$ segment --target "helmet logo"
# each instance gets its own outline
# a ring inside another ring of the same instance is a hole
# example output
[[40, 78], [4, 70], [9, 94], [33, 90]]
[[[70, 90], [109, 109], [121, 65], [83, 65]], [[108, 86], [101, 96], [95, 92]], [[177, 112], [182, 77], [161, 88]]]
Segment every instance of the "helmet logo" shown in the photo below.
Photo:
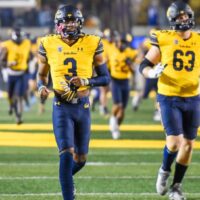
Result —
[[55, 18], [58, 18], [62, 16], [62, 13], [59, 9], [56, 13]]
[[71, 16], [72, 18], [72, 14], [70, 13], [68, 13], [67, 16], [68, 17], [70, 18]]
[[167, 17], [170, 19], [174, 18], [176, 15], [176, 9], [173, 7], [172, 7], [168, 9], [167, 12]]

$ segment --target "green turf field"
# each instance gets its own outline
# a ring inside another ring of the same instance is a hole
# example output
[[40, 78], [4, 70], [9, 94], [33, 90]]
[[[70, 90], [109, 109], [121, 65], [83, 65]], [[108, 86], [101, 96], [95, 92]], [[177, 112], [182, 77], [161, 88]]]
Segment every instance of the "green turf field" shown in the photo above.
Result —
[[[118, 146], [118, 148], [97, 148], [93, 147], [90, 149], [87, 166], [79, 173], [75, 177], [75, 184], [77, 191], [76, 196], [78, 200], [167, 200], [167, 197], [159, 197], [155, 192], [155, 183], [158, 169], [161, 163], [162, 157], [162, 150], [157, 148], [127, 148]], [[0, 200], [61, 200], [60, 188], [58, 178], [58, 156], [56, 147], [46, 147], [0, 146]], [[25, 124], [32, 123], [37, 127], [32, 130], [28, 128], [20, 131], [20, 126], [11, 126], [3, 129], [3, 124], [14, 124], [15, 122], [13, 117], [8, 116], [7, 111], [7, 103], [4, 99], [0, 99], [0, 132], [5, 135], [14, 132], [17, 138], [19, 134], [24, 133], [32, 135], [41, 134], [52, 134], [51, 129], [43, 130], [44, 124], [51, 123], [51, 106], [50, 99], [47, 103], [45, 115], [38, 115], [37, 105], [33, 106], [30, 112], [25, 112], [24, 117]], [[200, 182], [200, 149], [194, 149], [193, 163], [187, 173], [183, 188], [189, 200], [200, 200], [200, 194], [199, 190]], [[160, 125], [152, 121], [153, 107], [153, 101], [150, 99], [143, 102], [140, 108], [137, 112], [132, 112], [130, 105], [127, 110], [124, 124], [139, 124], [143, 127], [148, 124]], [[164, 133], [161, 131], [141, 131], [137, 130], [133, 131], [122, 131], [122, 137], [120, 141], [132, 140], [149, 141], [164, 141]], [[97, 140], [102, 139], [106, 141], [111, 138], [109, 131], [93, 130], [91, 136], [91, 140]], [[93, 124], [99, 124], [104, 125], [108, 124], [108, 119], [102, 118], [97, 111], [92, 113]]]

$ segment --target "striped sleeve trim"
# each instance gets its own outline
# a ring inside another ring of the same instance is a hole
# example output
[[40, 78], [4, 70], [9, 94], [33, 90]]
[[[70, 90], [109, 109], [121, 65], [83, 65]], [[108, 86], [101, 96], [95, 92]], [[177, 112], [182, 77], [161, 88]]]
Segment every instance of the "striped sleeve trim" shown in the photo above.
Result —
[[42, 55], [42, 56], [46, 56], [46, 50], [43, 45], [41, 41], [39, 48], [38, 53]]
[[102, 44], [101, 38], [98, 45], [98, 46], [95, 52], [95, 55], [102, 53], [104, 51], [103, 46], [103, 42]]
[[157, 36], [155, 33], [151, 33], [150, 37], [150, 41], [151, 45], [159, 46]]

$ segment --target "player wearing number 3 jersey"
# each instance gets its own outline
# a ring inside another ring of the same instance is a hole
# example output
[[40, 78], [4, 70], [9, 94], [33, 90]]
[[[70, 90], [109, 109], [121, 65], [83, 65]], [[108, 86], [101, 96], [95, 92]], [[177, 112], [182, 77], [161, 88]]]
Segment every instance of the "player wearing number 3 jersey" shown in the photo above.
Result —
[[[108, 84], [110, 79], [108, 71], [102, 56], [103, 46], [100, 37], [92, 35], [87, 35], [81, 32], [84, 19], [80, 10], [70, 5], [66, 5], [58, 9], [55, 16], [55, 22], [57, 34], [47, 36], [41, 39], [41, 44], [39, 49], [40, 59], [38, 74], [38, 88], [40, 98], [44, 101], [49, 96], [49, 91], [47, 87], [47, 76], [50, 70], [53, 83], [53, 88], [55, 95], [53, 103], [53, 112], [52, 116], [53, 120], [53, 128], [60, 156], [59, 175], [60, 183], [64, 200], [70, 200], [74, 199], [74, 192], [73, 177], [85, 164], [88, 151], [90, 135], [90, 127], [91, 123], [90, 116], [90, 108], [88, 96], [89, 94], [89, 88], [95, 86], [104, 86]], [[95, 69], [97, 76], [93, 77], [93, 68]]]
[[199, 125], [200, 115], [199, 79], [200, 71], [200, 35], [197, 33], [191, 30], [194, 25], [194, 14], [189, 5], [180, 1], [175, 1], [168, 9], [167, 14], [172, 30], [165, 30], [152, 32], [151, 36], [152, 46], [150, 50], [149, 50], [140, 66], [140, 70], [145, 77], [159, 77], [158, 84], [158, 93], [157, 97], [160, 107], [162, 121], [166, 134], [166, 144], [163, 153], [163, 162], [159, 170], [156, 185], [156, 189], [159, 194], [162, 195], [166, 194], [168, 190], [167, 182], [170, 175], [172, 162], [176, 159], [174, 177], [168, 194], [170, 200], [186, 200], [181, 190], [181, 184], [189, 164], [191, 160], [193, 147]]

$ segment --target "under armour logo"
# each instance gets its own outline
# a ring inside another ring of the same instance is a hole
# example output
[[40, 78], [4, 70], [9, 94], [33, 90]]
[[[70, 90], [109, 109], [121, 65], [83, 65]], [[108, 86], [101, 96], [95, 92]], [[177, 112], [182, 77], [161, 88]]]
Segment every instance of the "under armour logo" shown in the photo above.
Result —
[[79, 51], [83, 51], [83, 48], [82, 47], [78, 47], [77, 50]]
[[89, 103], [85, 103], [84, 106], [85, 110], [87, 108], [89, 108]]
[[54, 105], [60, 106], [61, 104], [59, 101], [58, 102], [54, 102]]

